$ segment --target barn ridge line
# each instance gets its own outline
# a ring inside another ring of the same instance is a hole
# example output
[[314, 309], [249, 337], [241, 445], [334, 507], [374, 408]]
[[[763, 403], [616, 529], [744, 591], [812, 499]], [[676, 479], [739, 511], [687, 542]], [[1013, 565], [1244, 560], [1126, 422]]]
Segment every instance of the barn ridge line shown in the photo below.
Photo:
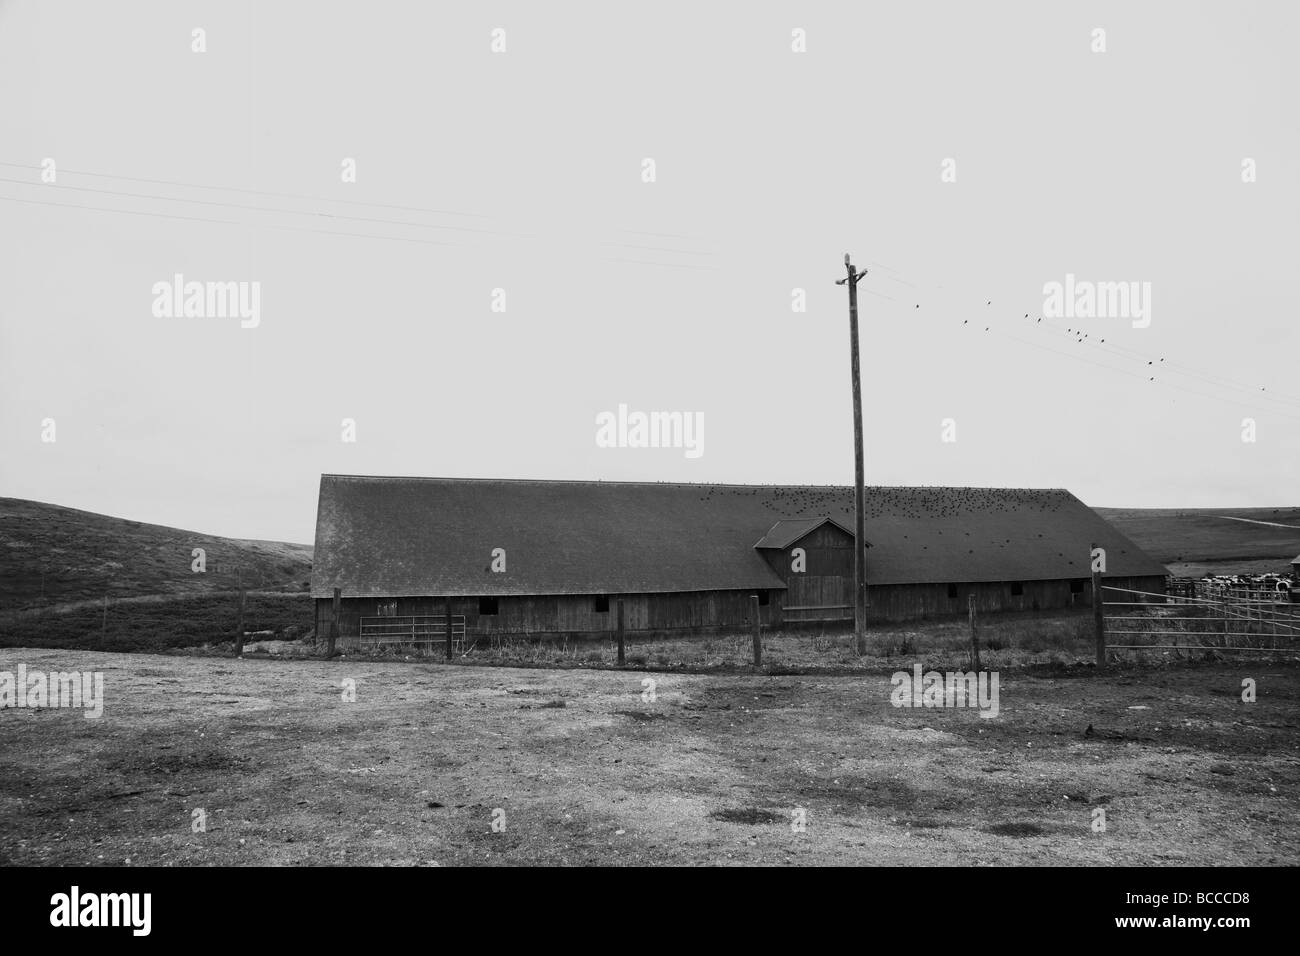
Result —
[[[550, 478], [470, 477], [415, 475], [337, 473], [321, 472], [321, 478], [415, 481], [436, 481], [502, 483], [666, 486], [704, 488], [787, 488], [840, 490], [853, 487], [853, 483], [831, 484], [809, 484], [774, 482], [754, 483], [730, 482], [580, 479]], [[865, 488], [901, 490], [1018, 491], [1057, 492], [1072, 494], [1066, 487], [1058, 486], [995, 485], [937, 485], [865, 484]]]

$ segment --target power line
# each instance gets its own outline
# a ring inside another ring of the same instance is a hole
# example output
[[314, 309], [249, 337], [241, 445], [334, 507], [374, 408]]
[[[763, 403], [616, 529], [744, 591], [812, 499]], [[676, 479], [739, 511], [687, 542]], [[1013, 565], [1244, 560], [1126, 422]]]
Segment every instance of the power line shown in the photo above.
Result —
[[[183, 203], [231, 208], [262, 212], [308, 216], [318, 216], [333, 219], [384, 224], [403, 227], [426, 228], [493, 234], [489, 231], [463, 227], [400, 221], [369, 217], [360, 217], [321, 212], [276, 208], [230, 202], [172, 197], [68, 185], [59, 185], [52, 188], [63, 190], [71, 190], [119, 197]], [[0, 182], [40, 188], [49, 188], [36, 183], [0, 177]]]
[[96, 211], [130, 214], [182, 220], [239, 226], [248, 225], [238, 221], [160, 213], [137, 210], [113, 209], [104, 209], [100, 207], [92, 207], [74, 203], [57, 203], [48, 201], [23, 199], [16, 197], [0, 196], [0, 201], [12, 202], [33, 205], [40, 205], [64, 208], [72, 208]]
[[[1224, 377], [1194, 369], [1179, 363], [1168, 362], [1162, 357], [1157, 363], [1141, 353], [1118, 345], [1105, 345], [1103, 340], [1096, 345], [1107, 350], [1115, 350], [1140, 360], [1147, 361], [1162, 369], [1170, 369], [1180, 374], [1198, 378], [1217, 387], [1249, 389], [1253, 394], [1257, 386], [1249, 386]], [[1266, 394], [1270, 397], [1277, 396], [1300, 403], [1300, 396], [1269, 390]], [[1259, 386], [1258, 391], [1267, 391], [1263, 386]]]
[[[354, 216], [309, 210], [286, 209], [229, 202], [100, 189], [92, 187], [54, 184], [54, 188], [59, 188], [160, 201], [220, 206], [256, 211], [308, 216], [322, 216], [339, 219], [406, 227], [468, 232], [517, 239], [535, 239], [539, 237], [517, 233], [471, 227], [395, 220], [374, 217]], [[224, 191], [303, 201], [389, 209], [433, 215], [442, 215], [481, 219], [493, 219], [487, 215], [396, 204], [314, 196], [228, 186], [216, 186], [172, 180], [104, 174], [81, 170], [61, 169], [60, 173], [104, 179], [164, 185], [173, 187]], [[691, 240], [686, 236], [630, 230], [619, 230], [627, 233], [665, 238]], [[676, 255], [709, 256], [714, 254], [706, 251], [666, 249], [656, 250]], [[0, 182], [39, 187], [48, 185], [31, 181], [0, 178]], [[1, 161], [0, 165], [13, 168], [40, 170], [41, 166]], [[603, 242], [604, 245], [627, 245], [615, 242]]]
[[[1263, 387], [1251, 386], [1208, 373], [1202, 373], [1185, 366], [1167, 362], [1162, 358], [1156, 360], [1136, 351], [1119, 346], [1106, 344], [1104, 340], [1089, 341], [1086, 335], [1075, 341], [1123, 358], [1136, 359], [1152, 369], [1188, 377], [1213, 387], [1247, 392], [1257, 401], [1265, 401], [1300, 408], [1300, 398], [1277, 392], [1267, 392]], [[1053, 326], [1043, 326], [1044, 329], [1068, 336], [1072, 332]]]
[[[1201, 382], [1214, 388], [1229, 389], [1250, 395], [1254, 402], [1270, 402], [1300, 409], [1300, 399], [1295, 399], [1282, 393], [1268, 393], [1263, 388], [1244, 384], [1223, 377], [1203, 374], [1191, 369], [1167, 362], [1162, 358], [1150, 358], [1146, 355], [1129, 349], [1118, 350], [1122, 347], [1107, 345], [1104, 340], [1089, 341], [1086, 335], [1082, 338], [1075, 337], [1075, 341], [1130, 361], [1135, 360], [1146, 363], [1143, 367], [1158, 372], [1163, 376], [1167, 374], [1181, 375]], [[1041, 326], [1046, 330], [1065, 335], [1071, 334], [1069, 330], [1062, 330], [1053, 326]], [[1168, 381], [1162, 377], [1161, 381]]]
[[619, 262], [634, 264], [657, 266], [698, 271], [721, 271], [719, 267], [711, 266], [694, 265], [686, 263], [679, 263], [657, 262], [643, 260], [631, 259], [623, 257], [606, 257], [606, 261]]
[[[273, 223], [259, 223], [138, 210], [97, 207], [74, 203], [62, 203], [5, 196], [0, 196], [0, 201], [110, 213], [115, 213], [175, 220], [256, 228], [267, 228], [355, 238], [372, 239], [449, 247], [457, 244], [437, 240], [361, 233]], [[625, 258], [609, 257], [608, 261], [700, 271], [720, 271], [719, 267], [681, 263], [654, 262]], [[233, 204], [237, 208], [252, 208], [269, 211], [263, 207], [244, 207], [239, 204]], [[90, 190], [97, 192], [107, 192], [111, 195], [130, 195], [101, 190]], [[0, 182], [12, 182], [1, 177]], [[200, 202], [193, 200], [176, 201]], [[339, 217], [349, 219], [356, 217]]]
[[652, 251], [663, 252], [680, 255], [695, 255], [712, 256], [713, 253], [690, 250], [677, 250], [669, 248], [625, 243], [613, 243], [622, 248], [638, 249], [648, 251]]
[[[1082, 356], [1041, 345], [998, 330], [998, 334], [1025, 345], [1111, 371], [1130, 376], [1143, 381], [1154, 381], [1154, 378], [1106, 363], [1093, 361]], [[1183, 386], [1162, 378], [1160, 384], [1214, 401], [1227, 402], [1253, 410], [1258, 410], [1258, 403], [1251, 404], [1232, 397], [1213, 395]], [[1264, 411], [1289, 419], [1300, 421], [1300, 416], [1288, 414], [1275, 408], [1263, 408]], [[993, 327], [989, 326], [984, 331], [991, 331]]]
[[[999, 331], [998, 334], [1024, 345], [1121, 374], [1130, 376], [1141, 381], [1149, 381], [1149, 377], [1105, 363], [1095, 362], [1083, 357], [1029, 341], [1013, 335]], [[1228, 402], [1253, 410], [1258, 407], [1230, 397], [1209, 395], [1163, 379], [1161, 384], [1195, 395], [1215, 401]], [[1269, 408], [1264, 411], [1299, 422], [1300, 416], [1287, 414], [1276, 409]]]
[[247, 228], [270, 228], [356, 238], [396, 241], [430, 245], [450, 246], [455, 244], [434, 240], [355, 233], [269, 223], [255, 224], [237, 221], [152, 212], [142, 210], [110, 209], [89, 206], [73, 203], [57, 203], [46, 201], [21, 199], [16, 197], [0, 196], [0, 201], [102, 212], [124, 214], [237, 226]]
[[[160, 179], [154, 179], [67, 169], [59, 169], [63, 173], [106, 179], [116, 179], [177, 187], [237, 192], [255, 195], [319, 202], [325, 202], [393, 209], [403, 211], [488, 219], [493, 217], [483, 214], [461, 212], [347, 199], [318, 197], [229, 186], [217, 186]], [[0, 161], [0, 165], [15, 168], [42, 170], [40, 166]]]

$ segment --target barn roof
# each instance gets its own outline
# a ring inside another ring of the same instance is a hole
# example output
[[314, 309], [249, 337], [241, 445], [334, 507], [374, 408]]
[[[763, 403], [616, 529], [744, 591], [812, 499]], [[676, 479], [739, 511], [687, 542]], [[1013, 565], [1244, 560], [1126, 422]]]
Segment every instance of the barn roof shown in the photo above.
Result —
[[[852, 528], [829, 516], [777, 521], [767, 533], [753, 546], [758, 549], [782, 549], [799, 540], [817, 528], [829, 522], [842, 530], [852, 538], [855, 534]], [[866, 547], [872, 547], [869, 539]]]
[[[328, 598], [338, 586], [345, 597], [376, 596], [632, 593], [785, 587], [754, 545], [781, 523], [833, 521], [849, 529], [854, 522], [852, 486], [774, 486], [342, 476], [321, 477], [311, 594]], [[1091, 544], [1106, 547], [1109, 576], [1165, 575], [1166, 570], [1070, 493], [1063, 490], [921, 487], [867, 487], [866, 536], [873, 546], [867, 561], [868, 584], [954, 583], [1087, 577]], [[506, 574], [491, 572], [492, 552], [499, 547], [506, 551]]]

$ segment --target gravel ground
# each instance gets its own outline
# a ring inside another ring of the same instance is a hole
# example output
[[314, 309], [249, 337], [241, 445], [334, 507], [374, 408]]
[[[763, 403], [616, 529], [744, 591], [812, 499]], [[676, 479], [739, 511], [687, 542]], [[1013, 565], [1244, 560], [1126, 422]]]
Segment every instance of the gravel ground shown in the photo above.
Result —
[[[975, 709], [894, 708], [889, 675], [750, 676], [465, 667], [420, 663], [215, 658], [4, 648], [0, 669], [103, 671], [104, 716], [88, 720], [75, 710], [0, 709], [0, 862], [7, 864], [257, 865], [670, 864], [1022, 865], [1027, 864], [1297, 864], [1300, 860], [1300, 705], [1295, 666], [1224, 663], [1056, 679], [1001, 673], [999, 716], [982, 719]], [[1257, 702], [1241, 701], [1242, 680], [1257, 681]], [[355, 701], [343, 701], [345, 680], [355, 681]], [[199, 808], [207, 829], [194, 832]]]

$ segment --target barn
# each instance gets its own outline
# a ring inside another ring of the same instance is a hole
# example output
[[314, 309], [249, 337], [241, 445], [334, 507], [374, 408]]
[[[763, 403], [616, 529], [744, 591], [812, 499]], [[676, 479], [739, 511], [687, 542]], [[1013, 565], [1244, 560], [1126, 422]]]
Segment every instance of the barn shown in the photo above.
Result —
[[[365, 639], [440, 636], [448, 602], [458, 637], [529, 636], [604, 637], [615, 628], [618, 601], [623, 603], [626, 630], [645, 633], [707, 633], [750, 626], [755, 604], [765, 626], [840, 627], [853, 621], [854, 506], [852, 486], [796, 486], [430, 478], [322, 475], [320, 486], [312, 578], [317, 634], [326, 634], [337, 610], [340, 640], [345, 647]], [[1052, 609], [1091, 601], [1090, 547], [1106, 549], [1106, 583], [1163, 594], [1167, 571], [1066, 490], [933, 487], [867, 487], [865, 516], [869, 623], [965, 613], [971, 595], [980, 611]]]

